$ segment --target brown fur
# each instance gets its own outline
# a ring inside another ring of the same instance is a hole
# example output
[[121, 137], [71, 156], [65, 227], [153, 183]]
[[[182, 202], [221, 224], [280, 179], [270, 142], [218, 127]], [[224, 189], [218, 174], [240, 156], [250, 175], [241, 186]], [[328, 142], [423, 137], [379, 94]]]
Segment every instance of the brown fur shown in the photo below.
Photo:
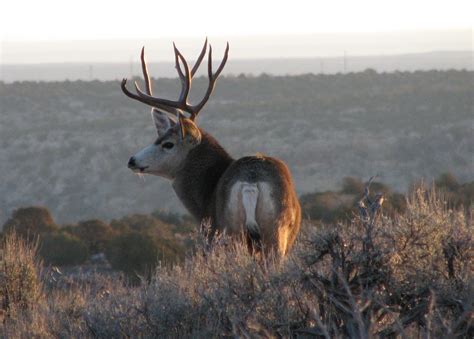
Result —
[[[221, 63], [215, 73], [212, 72], [212, 56], [210, 46], [208, 69], [209, 83], [205, 96], [198, 105], [189, 105], [188, 98], [193, 76], [207, 51], [207, 38], [202, 50], [190, 73], [186, 60], [174, 46], [176, 65], [182, 86], [179, 101], [174, 101], [153, 97], [143, 50], [141, 56], [143, 74], [147, 91], [143, 92], [136, 85], [137, 95], [131, 92], [126, 88], [127, 79], [122, 80], [121, 87], [124, 94], [133, 99], [152, 106], [152, 115], [159, 137], [154, 144], [147, 147], [129, 159], [128, 167], [136, 172], [158, 175], [172, 180], [174, 190], [189, 212], [198, 220], [202, 222], [208, 218], [211, 222], [211, 237], [218, 231], [245, 236], [251, 248], [266, 252], [274, 252], [283, 256], [287, 254], [293, 243], [300, 228], [301, 216], [300, 207], [289, 170], [283, 162], [277, 159], [260, 155], [234, 160], [218, 143], [214, 138], [199, 128], [195, 123], [195, 118], [209, 98], [214, 88], [216, 81], [228, 58], [229, 46], [228, 43]], [[183, 116], [183, 111], [191, 115], [189, 119]], [[184, 75], [181, 67], [182, 63], [186, 71]], [[174, 115], [172, 119], [167, 113]]]
[[[226, 231], [231, 234], [241, 234], [247, 231], [244, 226], [245, 221], [242, 206], [235, 206], [241, 210], [233, 217], [226, 212], [226, 207], [229, 202], [231, 190], [234, 184], [238, 182], [254, 183], [258, 186], [271, 188], [268, 197], [259, 196], [255, 213], [260, 232], [259, 236], [265, 253], [273, 251], [282, 256], [286, 255], [293, 244], [300, 227], [301, 217], [300, 207], [289, 170], [283, 162], [277, 159], [261, 155], [241, 158], [237, 160], [232, 159], [213, 137], [201, 130], [202, 136], [202, 142], [189, 152], [184, 165], [177, 173], [173, 184], [173, 188], [184, 205], [197, 220], [211, 219], [211, 233]], [[271, 199], [274, 210], [267, 209], [269, 202], [264, 199]]]

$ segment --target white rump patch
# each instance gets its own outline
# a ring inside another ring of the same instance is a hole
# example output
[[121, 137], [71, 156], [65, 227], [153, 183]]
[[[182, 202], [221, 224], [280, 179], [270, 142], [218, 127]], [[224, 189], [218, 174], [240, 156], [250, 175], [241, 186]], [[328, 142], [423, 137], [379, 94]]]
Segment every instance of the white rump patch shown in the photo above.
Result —
[[270, 184], [265, 182], [258, 182], [252, 183], [241, 181], [237, 181], [232, 186], [225, 209], [227, 226], [235, 232], [241, 231], [241, 226], [256, 236], [262, 236], [263, 228], [273, 223], [275, 216], [275, 203], [273, 200], [272, 188]]
[[256, 210], [259, 191], [257, 184], [242, 183], [242, 201], [245, 212], [246, 219], [245, 224], [251, 233], [260, 234], [259, 226], [256, 220]]

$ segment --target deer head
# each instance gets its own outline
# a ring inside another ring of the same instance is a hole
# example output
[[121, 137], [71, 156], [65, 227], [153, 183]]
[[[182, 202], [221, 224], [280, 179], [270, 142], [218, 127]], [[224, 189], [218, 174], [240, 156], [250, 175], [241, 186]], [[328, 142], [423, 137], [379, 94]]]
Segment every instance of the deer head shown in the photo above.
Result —
[[[212, 48], [209, 44], [208, 63], [208, 73], [209, 83], [203, 99], [197, 105], [192, 105], [187, 101], [191, 89], [192, 79], [199, 67], [207, 51], [208, 44], [206, 39], [203, 48], [191, 71], [186, 60], [174, 44], [175, 63], [181, 84], [181, 92], [177, 101], [153, 97], [150, 80], [144, 55], [144, 47], [141, 53], [141, 63], [146, 89], [146, 93], [141, 90], [135, 81], [136, 94], [129, 91], [126, 85], [128, 79], [123, 79], [121, 86], [123, 92], [129, 97], [152, 107], [151, 112], [158, 136], [154, 142], [131, 157], [127, 166], [134, 172], [151, 174], [161, 176], [173, 180], [177, 171], [184, 165], [189, 152], [201, 143], [201, 132], [195, 122], [197, 116], [208, 100], [213, 91], [217, 79], [224, 67], [228, 57], [229, 44], [227, 44], [223, 59], [216, 72], [212, 72]], [[184, 113], [190, 114], [188, 118]]]

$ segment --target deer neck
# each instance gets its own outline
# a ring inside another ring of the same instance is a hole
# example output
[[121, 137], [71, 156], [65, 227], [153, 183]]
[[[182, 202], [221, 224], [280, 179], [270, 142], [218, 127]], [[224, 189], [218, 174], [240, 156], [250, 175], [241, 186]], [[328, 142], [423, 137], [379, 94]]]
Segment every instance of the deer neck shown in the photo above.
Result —
[[184, 165], [177, 173], [172, 185], [178, 197], [190, 213], [200, 222], [205, 218], [209, 218], [213, 216], [214, 203], [214, 193], [218, 182], [223, 173], [233, 161], [231, 157], [219, 144], [211, 135], [201, 130], [202, 136], [202, 141], [198, 146], [189, 152]]

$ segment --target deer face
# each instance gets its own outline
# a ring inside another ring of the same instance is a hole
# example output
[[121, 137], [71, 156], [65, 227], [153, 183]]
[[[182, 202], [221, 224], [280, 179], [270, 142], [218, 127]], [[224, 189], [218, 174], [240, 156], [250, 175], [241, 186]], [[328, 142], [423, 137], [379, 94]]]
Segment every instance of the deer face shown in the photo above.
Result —
[[189, 119], [180, 117], [179, 119], [175, 120], [168, 115], [154, 108], [152, 111], [153, 120], [158, 134], [156, 141], [143, 149], [129, 159], [128, 166], [131, 170], [137, 173], [143, 173], [157, 175], [173, 180], [177, 172], [185, 163], [188, 153], [201, 143], [201, 132], [194, 122]]

